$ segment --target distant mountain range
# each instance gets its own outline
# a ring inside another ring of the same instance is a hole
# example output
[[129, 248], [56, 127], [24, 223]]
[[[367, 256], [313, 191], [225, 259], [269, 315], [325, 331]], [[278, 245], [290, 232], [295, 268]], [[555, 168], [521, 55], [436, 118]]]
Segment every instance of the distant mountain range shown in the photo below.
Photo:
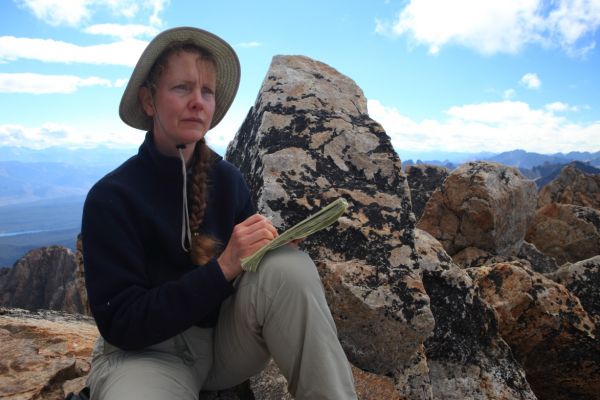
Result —
[[[573, 161], [577, 161], [588, 164], [595, 167], [600, 167], [600, 151], [594, 153], [590, 152], [578, 152], [547, 154], [543, 154], [521, 150], [515, 150], [497, 154], [491, 153], [446, 153], [442, 152], [430, 153], [424, 153], [422, 157], [415, 157], [414, 153], [406, 152], [399, 150], [398, 151], [403, 163], [408, 165], [415, 164], [429, 164], [447, 166], [451, 165], [455, 167], [465, 162], [479, 160], [488, 161], [492, 161], [524, 169], [532, 169], [537, 166], [541, 166], [547, 164], [567, 164]], [[429, 157], [433, 155], [437, 157]]]
[[103, 147], [92, 149], [73, 149], [53, 148], [38, 150], [14, 147], [0, 147], [0, 206], [76, 196], [84, 196], [92, 185], [101, 177], [135, 153], [135, 149], [114, 149]]
[[[555, 178], [564, 166], [574, 162], [577, 168], [587, 173], [600, 173], [600, 151], [595, 153], [587, 152], [571, 152], [566, 154], [558, 153], [548, 155], [520, 150], [515, 150], [498, 154], [480, 153], [476, 154], [460, 153], [437, 153], [443, 158], [426, 160], [418, 159], [416, 161], [403, 159], [402, 164], [403, 168], [416, 164], [429, 164], [443, 166], [451, 170], [457, 167], [464, 162], [480, 160], [483, 161], [490, 161], [516, 167], [527, 177], [535, 181], [538, 188], [540, 188]], [[402, 160], [402, 153], [399, 154]]]
[[116, 148], [104, 146], [99, 146], [92, 148], [76, 148], [54, 147], [39, 149], [11, 146], [0, 146], [0, 162], [13, 161], [28, 163], [58, 162], [79, 165], [117, 165], [131, 156], [137, 153], [137, 148], [133, 147], [125, 148]]

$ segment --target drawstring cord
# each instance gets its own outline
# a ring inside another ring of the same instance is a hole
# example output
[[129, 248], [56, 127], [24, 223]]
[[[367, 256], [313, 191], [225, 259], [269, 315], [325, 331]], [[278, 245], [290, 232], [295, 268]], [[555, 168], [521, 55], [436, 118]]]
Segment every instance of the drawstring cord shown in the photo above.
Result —
[[[188, 203], [187, 188], [187, 172], [185, 158], [183, 152], [185, 145], [180, 145], [182, 146], [177, 146], [182, 164], [183, 186], [183, 200], [182, 219], [181, 242], [182, 247], [184, 251], [189, 252], [191, 247], [192, 239], [190, 224], [189, 219]], [[186, 247], [186, 239], [189, 244], [190, 248]]]

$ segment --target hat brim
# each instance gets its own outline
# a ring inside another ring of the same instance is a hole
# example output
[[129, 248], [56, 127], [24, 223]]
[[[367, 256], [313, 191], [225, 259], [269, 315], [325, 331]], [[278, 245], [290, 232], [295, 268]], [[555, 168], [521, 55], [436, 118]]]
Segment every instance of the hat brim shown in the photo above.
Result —
[[147, 131], [153, 129], [153, 119], [144, 112], [138, 98], [138, 91], [147, 78], [150, 70], [160, 55], [171, 43], [181, 41], [190, 41], [208, 52], [214, 59], [217, 71], [216, 96], [216, 104], [210, 128], [216, 126], [222, 119], [233, 102], [239, 86], [240, 78], [240, 65], [237, 55], [231, 46], [221, 38], [209, 32], [193, 27], [179, 27], [164, 31], [155, 37], [148, 45], [140, 57], [122, 96], [119, 108], [119, 115], [125, 123], [135, 128]]

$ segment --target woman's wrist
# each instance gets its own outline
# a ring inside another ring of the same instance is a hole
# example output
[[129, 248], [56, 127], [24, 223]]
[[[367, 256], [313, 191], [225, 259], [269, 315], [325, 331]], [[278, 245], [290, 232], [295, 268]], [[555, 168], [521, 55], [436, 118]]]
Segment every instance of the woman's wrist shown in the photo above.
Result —
[[233, 280], [241, 271], [241, 267], [237, 268], [233, 265], [223, 254], [216, 259], [226, 280], [229, 281]]

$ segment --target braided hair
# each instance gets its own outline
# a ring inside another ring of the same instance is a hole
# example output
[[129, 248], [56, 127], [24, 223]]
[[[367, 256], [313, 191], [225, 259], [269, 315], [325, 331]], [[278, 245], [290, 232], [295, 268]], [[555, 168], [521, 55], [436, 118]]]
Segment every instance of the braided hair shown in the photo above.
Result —
[[191, 204], [190, 215], [190, 228], [192, 232], [192, 239], [190, 255], [193, 263], [199, 265], [204, 265], [215, 255], [219, 242], [211, 236], [201, 233], [200, 228], [203, 221], [207, 203], [209, 182], [208, 175], [213, 159], [212, 153], [203, 138], [197, 142], [195, 149], [196, 156], [192, 171], [192, 177], [190, 187]]

